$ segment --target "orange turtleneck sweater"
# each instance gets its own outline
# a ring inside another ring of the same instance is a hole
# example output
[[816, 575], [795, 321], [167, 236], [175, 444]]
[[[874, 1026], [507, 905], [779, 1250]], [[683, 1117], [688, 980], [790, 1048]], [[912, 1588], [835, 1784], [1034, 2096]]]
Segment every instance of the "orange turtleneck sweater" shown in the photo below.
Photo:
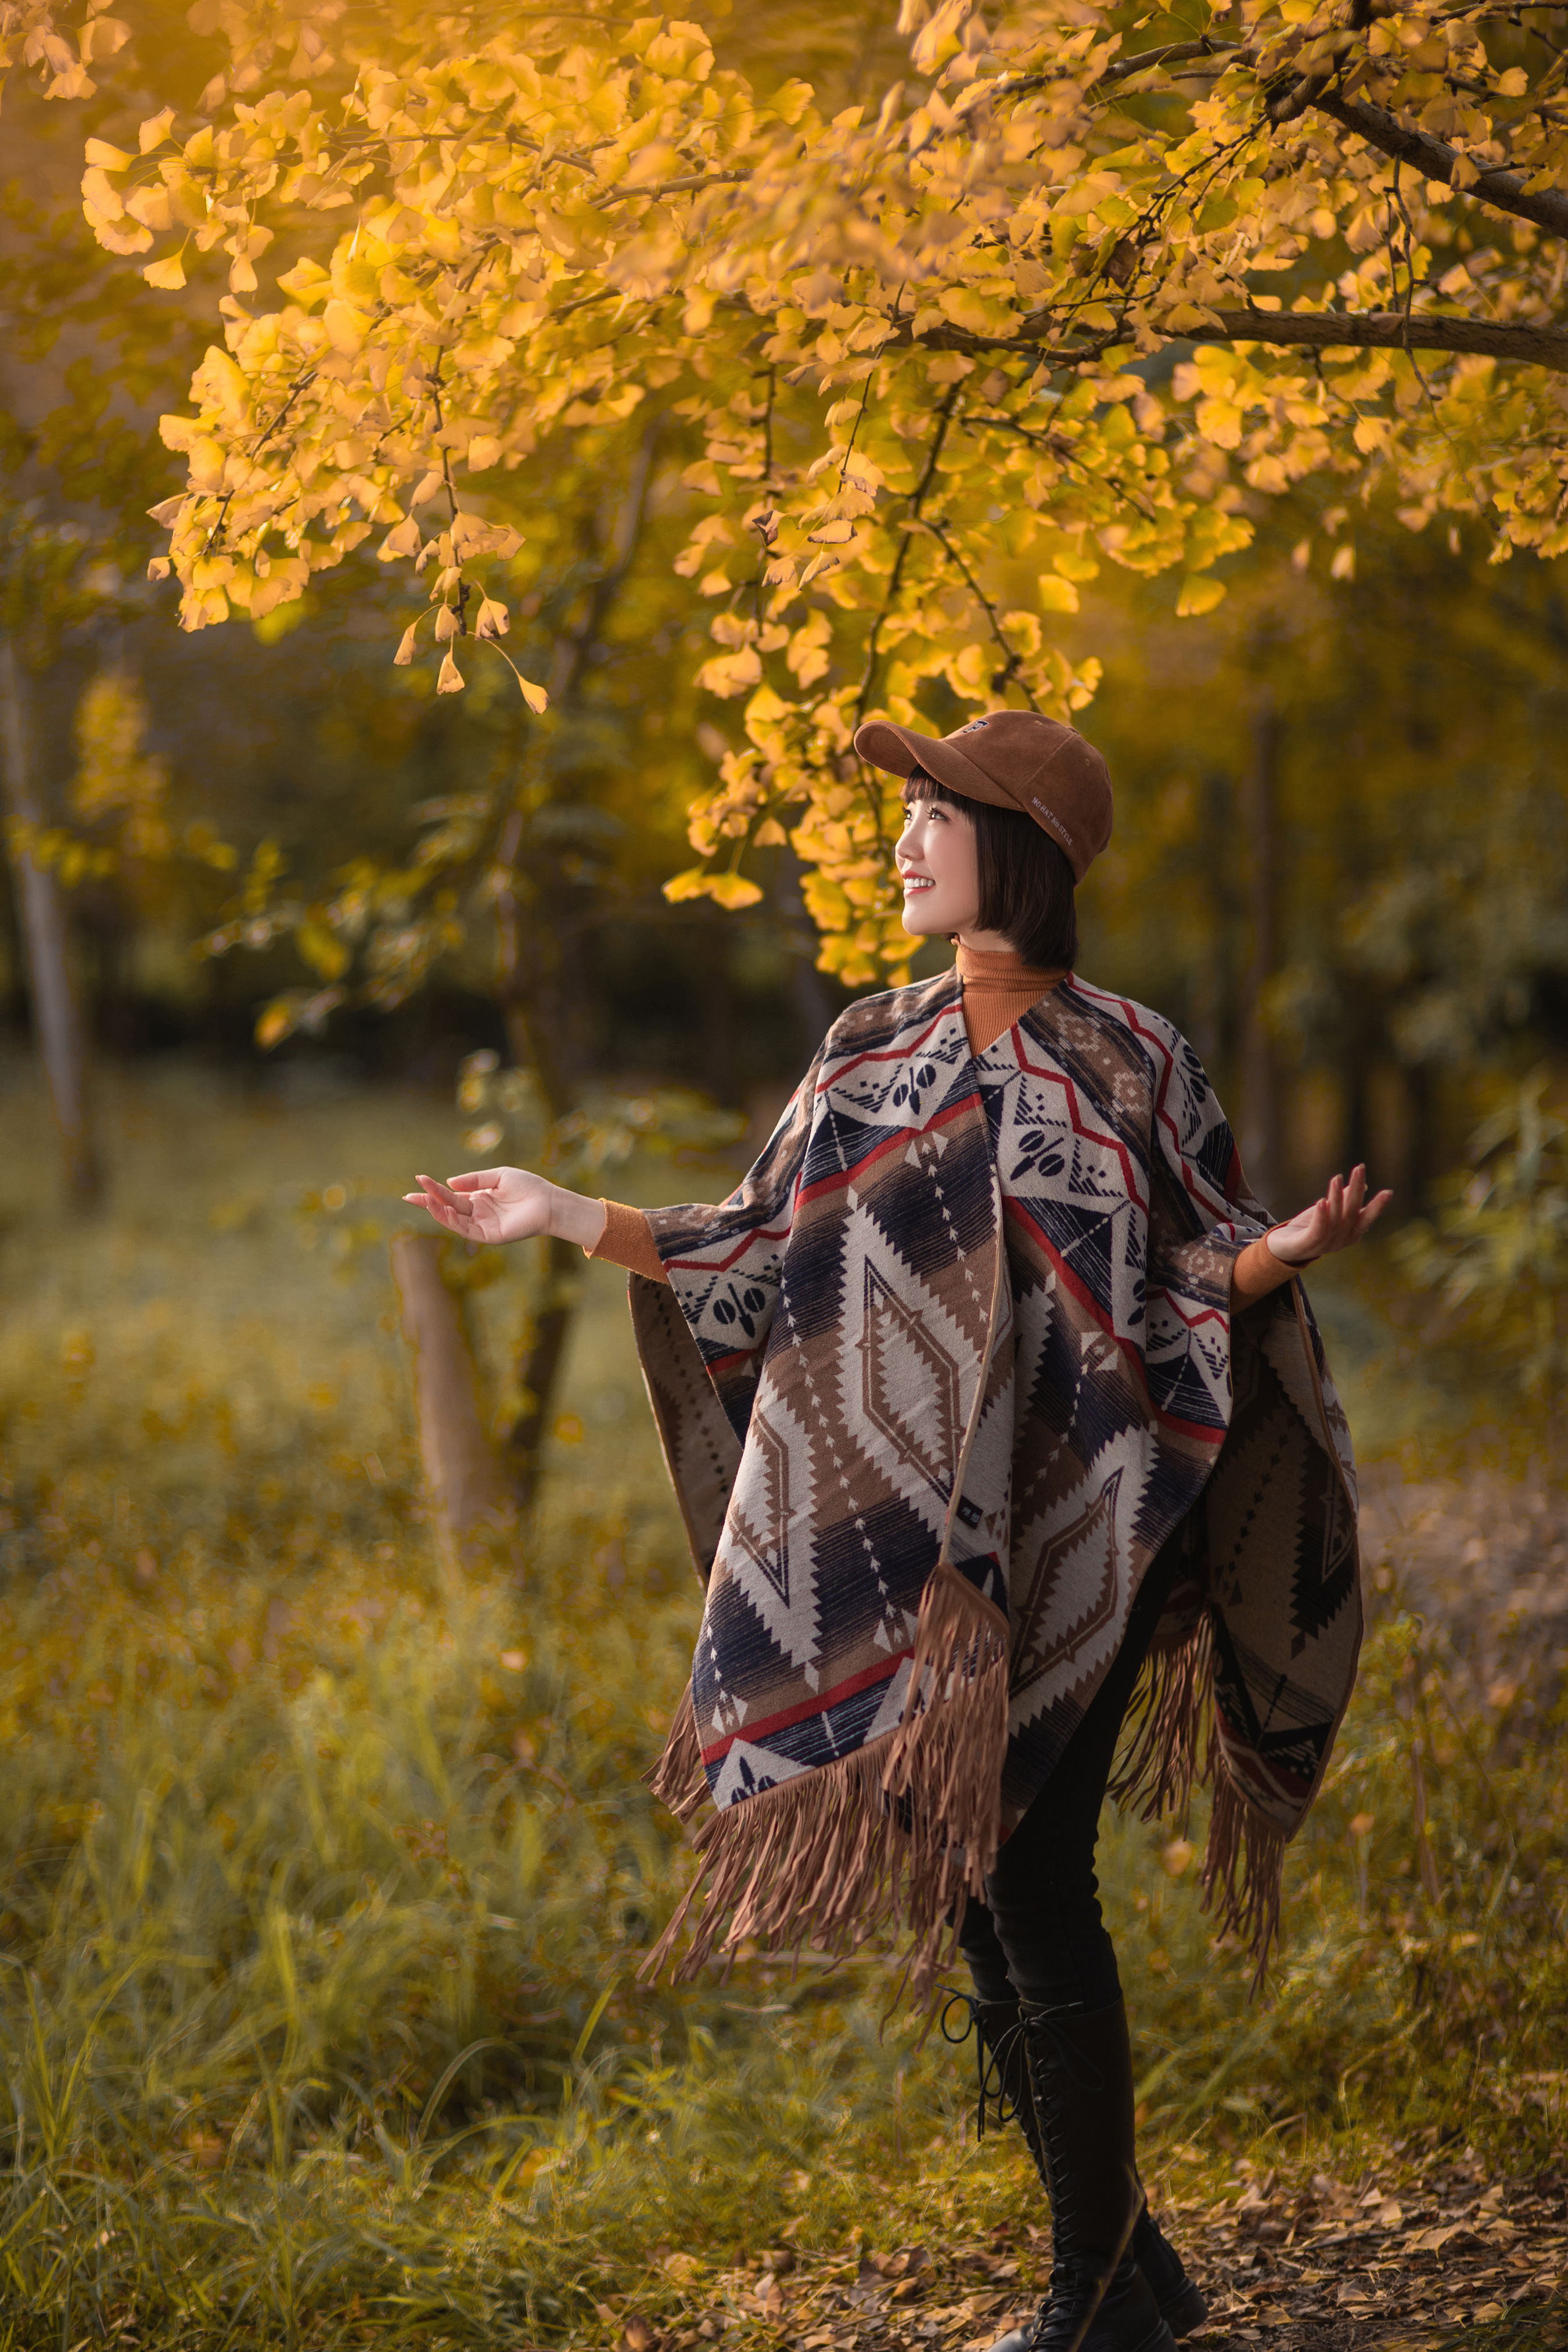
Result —
[[[963, 984], [963, 1008], [971, 1050], [978, 1055], [986, 1049], [1068, 975], [1065, 969], [1043, 970], [1029, 967], [1015, 953], [981, 952], [960, 944], [955, 963]], [[646, 1214], [637, 1209], [605, 1200], [606, 1222], [598, 1242], [589, 1255], [661, 1282], [668, 1280]], [[1260, 1238], [1247, 1244], [1233, 1262], [1231, 1293], [1232, 1310], [1243, 1309], [1286, 1283], [1298, 1269], [1283, 1263]]]

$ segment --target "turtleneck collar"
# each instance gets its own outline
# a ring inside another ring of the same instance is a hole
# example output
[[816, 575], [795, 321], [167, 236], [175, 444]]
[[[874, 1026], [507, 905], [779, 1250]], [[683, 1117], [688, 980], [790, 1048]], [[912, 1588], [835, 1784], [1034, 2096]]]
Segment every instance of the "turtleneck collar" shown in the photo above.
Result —
[[1027, 965], [1016, 952], [980, 951], [960, 942], [956, 950], [956, 971], [966, 988], [1004, 989], [1010, 992], [1028, 991], [1032, 998], [1045, 993], [1067, 975], [1067, 968], [1041, 969]]
[[984, 1053], [1068, 974], [1066, 968], [1041, 970], [1026, 964], [1017, 953], [977, 950], [961, 944], [957, 948], [956, 969], [961, 983], [963, 1014], [973, 1054]]

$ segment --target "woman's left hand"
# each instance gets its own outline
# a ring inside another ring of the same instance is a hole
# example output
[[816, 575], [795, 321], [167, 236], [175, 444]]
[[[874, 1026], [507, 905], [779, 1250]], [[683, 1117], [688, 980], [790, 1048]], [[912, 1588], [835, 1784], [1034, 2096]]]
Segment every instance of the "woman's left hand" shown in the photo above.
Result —
[[1303, 1265], [1356, 1242], [1368, 1231], [1393, 1196], [1387, 1188], [1367, 1201], [1365, 1165], [1357, 1165], [1348, 1180], [1334, 1175], [1321, 1197], [1311, 1206], [1269, 1232], [1266, 1238], [1271, 1254], [1287, 1265]]
[[603, 1234], [606, 1213], [605, 1202], [568, 1192], [535, 1172], [504, 1166], [455, 1175], [447, 1185], [423, 1173], [416, 1179], [421, 1190], [403, 1196], [412, 1205], [423, 1206], [443, 1227], [470, 1244], [502, 1244], [545, 1235], [574, 1241], [591, 1252]]

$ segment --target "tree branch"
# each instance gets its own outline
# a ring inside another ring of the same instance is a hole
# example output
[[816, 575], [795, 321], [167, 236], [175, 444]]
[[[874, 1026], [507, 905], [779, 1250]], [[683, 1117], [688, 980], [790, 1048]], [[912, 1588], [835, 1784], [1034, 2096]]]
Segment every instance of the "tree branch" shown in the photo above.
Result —
[[[1216, 310], [1217, 325], [1200, 324], [1179, 331], [1154, 327], [1163, 341], [1204, 343], [1249, 341], [1320, 351], [1330, 349], [1426, 350], [1526, 362], [1568, 374], [1568, 329], [1416, 312], [1407, 320], [1403, 311], [1289, 313], [1247, 309]], [[984, 336], [950, 324], [930, 328], [916, 337], [908, 324], [889, 343], [962, 351], [974, 356], [1015, 354], [1042, 358], [1059, 367], [1097, 361], [1107, 350], [1132, 344], [1135, 331], [1130, 323], [1076, 345], [1052, 340], [1053, 314], [1040, 311], [1020, 319], [1016, 336]]]
[[[1203, 37], [1194, 40], [1163, 45], [1112, 60], [1085, 87], [1086, 94], [1105, 85], [1113, 84], [1163, 66], [1219, 57], [1226, 63], [1247, 61], [1254, 52], [1246, 45], [1214, 37]], [[1070, 72], [1065, 71], [1029, 74], [995, 85], [994, 96], [1017, 97], [1071, 79]]]
[[1184, 331], [1186, 340], [1203, 343], [1249, 341], [1321, 351], [1333, 348], [1423, 350], [1524, 361], [1568, 373], [1568, 330], [1419, 313], [1407, 317], [1404, 311], [1364, 313], [1276, 313], [1249, 310], [1217, 311], [1218, 328], [1200, 326]]
[[[866, 715], [879, 655], [879, 633], [895, 603], [912, 541], [913, 533], [906, 530], [900, 541], [880, 608], [874, 616], [868, 633], [866, 659], [857, 699], [855, 719], [857, 728]], [[933, 480], [960, 394], [960, 383], [951, 384], [938, 408], [936, 427], [920, 478], [909, 499], [908, 518], [920, 520], [924, 499]], [[879, 803], [872, 796], [872, 814], [879, 838], [881, 832]]]
[[1495, 167], [1482, 170], [1465, 186], [1455, 183], [1454, 171], [1462, 159], [1458, 150], [1430, 134], [1407, 125], [1384, 109], [1363, 100], [1346, 99], [1327, 89], [1313, 93], [1311, 103], [1388, 157], [1413, 165], [1429, 180], [1456, 187], [1457, 192], [1529, 221], [1553, 236], [1568, 237], [1568, 197], [1554, 190], [1531, 190], [1520, 173]]
[[[1334, 68], [1291, 79], [1273, 93], [1267, 107], [1270, 121], [1280, 125], [1315, 105], [1381, 152], [1419, 169], [1426, 178], [1531, 222], [1554, 236], [1568, 236], [1568, 197], [1555, 190], [1531, 190], [1525, 175], [1496, 166], [1483, 170], [1467, 185], [1455, 184], [1454, 172], [1462, 156], [1451, 144], [1410, 125], [1368, 100], [1341, 96], [1332, 87]], [[1248, 62], [1256, 53], [1250, 47], [1209, 37], [1159, 47], [1112, 61], [1086, 89], [1085, 94], [1148, 70], [1215, 57], [1226, 64]], [[996, 96], [1021, 96], [1068, 77], [1036, 73], [996, 86]]]

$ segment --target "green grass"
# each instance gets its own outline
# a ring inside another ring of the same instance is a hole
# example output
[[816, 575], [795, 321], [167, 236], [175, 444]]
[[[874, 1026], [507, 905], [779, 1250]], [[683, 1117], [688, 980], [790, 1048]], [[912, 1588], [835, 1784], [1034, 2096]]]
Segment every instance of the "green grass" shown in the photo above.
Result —
[[[279, 1108], [178, 1068], [114, 1096], [116, 1202], [98, 1224], [64, 1228], [38, 1183], [0, 1203], [7, 1316], [0, 1385], [0, 1721], [9, 1787], [0, 1823], [0, 2350], [125, 2338], [161, 2347], [610, 2342], [625, 2299], [680, 2331], [718, 2273], [769, 2245], [951, 2244], [1039, 2209], [1016, 2148], [968, 2128], [969, 2066], [886, 2005], [897, 1973], [885, 1957], [792, 1973], [761, 1955], [690, 1991], [639, 1988], [637, 1964], [682, 1884], [680, 1845], [639, 1782], [684, 1680], [698, 1595], [640, 1394], [617, 1276], [592, 1268], [538, 1528], [526, 1550], [459, 1584], [442, 1578], [422, 1516], [384, 1242], [405, 1168], [459, 1158], [458, 1126], [442, 1102], [357, 1091]], [[1289, 1944], [1269, 2006], [1248, 2005], [1242, 1958], [1215, 1946], [1172, 1827], [1112, 1824], [1102, 1874], [1136, 2027], [1148, 2172], [1180, 2191], [1215, 2193], [1239, 2167], [1415, 2168], [1438, 2146], [1469, 2143], [1519, 2170], [1562, 2147], [1568, 1772], [1560, 1689], [1542, 1664], [1526, 1738], [1518, 1706], [1449, 1717], [1445, 1629], [1392, 1614], [1378, 1626], [1327, 1790], [1288, 1864]], [[510, 1276], [479, 1300], [495, 1362], [521, 1302]], [[15, 1083], [0, 1108], [40, 1123], [36, 1097]]]

